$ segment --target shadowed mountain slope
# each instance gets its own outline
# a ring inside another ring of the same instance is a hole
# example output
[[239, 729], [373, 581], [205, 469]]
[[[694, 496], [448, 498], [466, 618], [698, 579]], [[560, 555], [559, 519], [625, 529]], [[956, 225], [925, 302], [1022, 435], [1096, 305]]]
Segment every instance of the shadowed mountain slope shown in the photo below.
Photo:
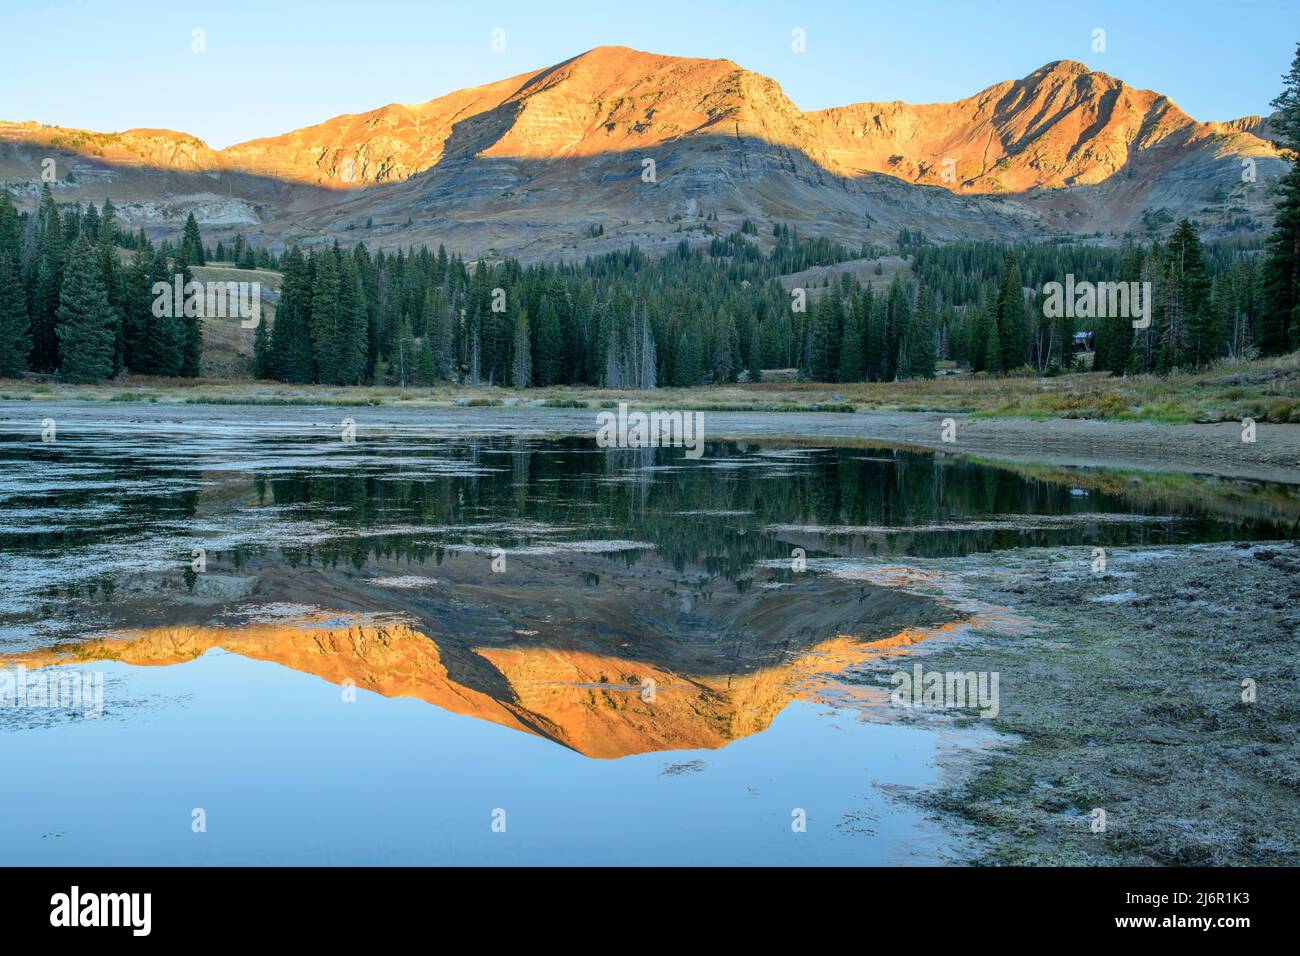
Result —
[[0, 179], [30, 204], [39, 188], [42, 158], [56, 158], [60, 202], [112, 197], [128, 220], [165, 235], [193, 208], [201, 223], [274, 243], [319, 237], [362, 239], [388, 246], [438, 240], [474, 255], [510, 252], [529, 258], [557, 258], [602, 251], [634, 241], [651, 249], [702, 236], [708, 216], [733, 226], [745, 218], [791, 222], [844, 242], [887, 241], [901, 228], [920, 228], [933, 237], [1118, 234], [1185, 215], [1200, 219], [1210, 231], [1258, 227], [1269, 215], [1266, 183], [1286, 169], [1259, 116], [1223, 123], [1197, 123], [1168, 98], [1065, 59], [947, 104], [866, 103], [804, 113], [770, 79], [727, 60], [674, 57], [602, 46], [552, 67], [415, 104], [395, 104], [216, 151], [188, 134], [145, 128], [105, 134], [25, 123], [0, 123]]

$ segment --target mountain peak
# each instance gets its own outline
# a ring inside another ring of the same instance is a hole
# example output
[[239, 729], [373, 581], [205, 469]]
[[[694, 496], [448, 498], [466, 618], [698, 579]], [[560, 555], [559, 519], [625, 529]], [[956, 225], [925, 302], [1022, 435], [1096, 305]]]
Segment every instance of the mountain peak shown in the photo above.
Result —
[[1045, 73], [1078, 74], [1098, 72], [1092, 70], [1081, 62], [1069, 59], [1060, 59], [1046, 64], [1034, 73]]
[[1094, 69], [1079, 61], [1067, 59], [1048, 62], [1019, 81], [1023, 84], [1035, 86], [1043, 85], [1053, 89], [1081, 83], [1081, 88], [1101, 91], [1126, 87], [1124, 82], [1102, 71]]
[[740, 69], [732, 60], [725, 58], [694, 57], [655, 53], [621, 45], [600, 45], [563, 62], [568, 63], [582, 61], [601, 66], [612, 66], [643, 65], [651, 63], [702, 64], [726, 64], [734, 68]]
[[[955, 102], [914, 105], [895, 100], [804, 112], [787, 98], [776, 81], [723, 58], [678, 57], [607, 44], [558, 63], [416, 104], [395, 104], [215, 151], [186, 134], [144, 129], [108, 134], [0, 122], [0, 162], [11, 152], [11, 169], [25, 169], [24, 150], [33, 145], [76, 155], [83, 165], [140, 169], [141, 193], [177, 188], [157, 172], [246, 173], [244, 188], [256, 201], [284, 205], [296, 228], [338, 235], [344, 217], [375, 204], [375, 221], [408, 204], [406, 219], [445, 224], [452, 210], [461, 210], [460, 229], [487, 235], [507, 221], [526, 220], [528, 229], [543, 229], [549, 210], [568, 221], [589, 206], [591, 218], [622, 218], [626, 224], [678, 222], [682, 207], [799, 222], [802, 216], [857, 222], [888, 222], [885, 195], [901, 203], [906, 183], [937, 187], [944, 193], [1002, 197], [1013, 202], [988, 206], [1023, 222], [1094, 231], [1129, 227], [1153, 195], [1201, 215], [1214, 182], [1232, 174], [1241, 155], [1284, 166], [1266, 135], [1268, 123], [1251, 117], [1231, 123], [1197, 123], [1161, 93], [1135, 88], [1075, 60], [1059, 59]], [[938, 235], [972, 210], [928, 191], [915, 193], [914, 215], [928, 216]], [[409, 182], [411, 188], [353, 197], [350, 189]], [[657, 163], [658, 189], [641, 188], [645, 159]], [[86, 181], [111, 182], [116, 172], [87, 169]], [[1072, 195], [1077, 187], [1098, 187], [1093, 205]], [[212, 188], [206, 180], [196, 180], [194, 194]], [[288, 189], [303, 184], [327, 188], [319, 191]]]

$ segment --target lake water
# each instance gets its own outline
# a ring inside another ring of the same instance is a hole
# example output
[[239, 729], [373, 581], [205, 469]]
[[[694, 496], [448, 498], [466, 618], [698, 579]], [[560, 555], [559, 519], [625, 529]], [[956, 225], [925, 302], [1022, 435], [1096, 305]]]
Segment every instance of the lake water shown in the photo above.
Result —
[[[897, 795], [935, 784], [942, 748], [986, 745], [989, 732], [900, 722], [887, 703], [887, 681], [867, 677], [882, 655], [951, 636], [970, 623], [1016, 630], [1032, 623], [951, 593], [933, 573], [936, 562], [1029, 547], [1104, 548], [1289, 536], [1299, 510], [1292, 490], [1246, 483], [995, 466], [923, 451], [710, 441], [700, 461], [673, 449], [602, 449], [568, 417], [495, 417], [492, 409], [414, 413], [389, 410], [4, 404], [0, 411], [0, 672], [35, 689], [85, 674], [98, 703], [0, 699], [0, 755], [12, 784], [0, 791], [0, 862], [32, 864], [269, 863], [903, 863], [961, 859], [962, 847]], [[355, 441], [345, 440], [342, 418], [356, 420]]]

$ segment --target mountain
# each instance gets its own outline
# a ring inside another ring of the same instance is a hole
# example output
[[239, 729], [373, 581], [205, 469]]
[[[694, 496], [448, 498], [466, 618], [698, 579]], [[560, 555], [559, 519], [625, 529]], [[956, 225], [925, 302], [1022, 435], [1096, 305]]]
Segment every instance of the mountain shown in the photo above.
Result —
[[779, 221], [847, 242], [890, 241], [900, 228], [919, 228], [934, 238], [1121, 234], [1154, 229], [1185, 215], [1200, 219], [1211, 234], [1260, 227], [1269, 217], [1268, 183], [1286, 169], [1259, 116], [1226, 123], [1197, 123], [1169, 99], [1064, 59], [951, 104], [869, 103], [805, 112], [789, 100], [775, 81], [725, 60], [674, 57], [603, 46], [554, 66], [414, 105], [396, 104], [216, 151], [188, 134], [146, 128], [108, 134], [23, 123], [0, 123], [0, 180], [30, 204], [39, 190], [40, 160], [55, 157], [60, 201], [112, 198], [128, 221], [167, 235], [193, 210], [209, 237], [240, 231], [260, 242], [363, 239], [386, 246], [431, 240], [471, 255], [510, 253], [533, 259], [578, 256], [636, 243], [652, 249], [708, 237], [704, 227], [732, 229], [744, 220]]

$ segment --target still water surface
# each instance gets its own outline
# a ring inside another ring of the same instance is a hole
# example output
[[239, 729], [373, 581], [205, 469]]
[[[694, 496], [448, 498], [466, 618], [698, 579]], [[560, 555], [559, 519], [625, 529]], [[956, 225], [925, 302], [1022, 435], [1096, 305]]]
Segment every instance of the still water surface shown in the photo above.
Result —
[[85, 673], [103, 681], [102, 714], [50, 706], [0, 707], [0, 753], [21, 784], [0, 790], [0, 860], [18, 863], [886, 863], [960, 859], [961, 848], [895, 795], [934, 784], [940, 747], [987, 743], [989, 733], [898, 724], [884, 703], [886, 681], [865, 677], [902, 634], [948, 638], [969, 621], [1012, 629], [1027, 622], [914, 583], [920, 566], [1031, 547], [1090, 549], [1288, 536], [1297, 512], [1292, 492], [1257, 485], [997, 467], [952, 456], [878, 448], [711, 442], [698, 462], [673, 449], [604, 450], [591, 437], [494, 429], [488, 416], [430, 421], [361, 409], [355, 443], [344, 442], [330, 411], [294, 409], [60, 409], [56, 441], [41, 442], [40, 409], [0, 406], [0, 655], [10, 673]]

